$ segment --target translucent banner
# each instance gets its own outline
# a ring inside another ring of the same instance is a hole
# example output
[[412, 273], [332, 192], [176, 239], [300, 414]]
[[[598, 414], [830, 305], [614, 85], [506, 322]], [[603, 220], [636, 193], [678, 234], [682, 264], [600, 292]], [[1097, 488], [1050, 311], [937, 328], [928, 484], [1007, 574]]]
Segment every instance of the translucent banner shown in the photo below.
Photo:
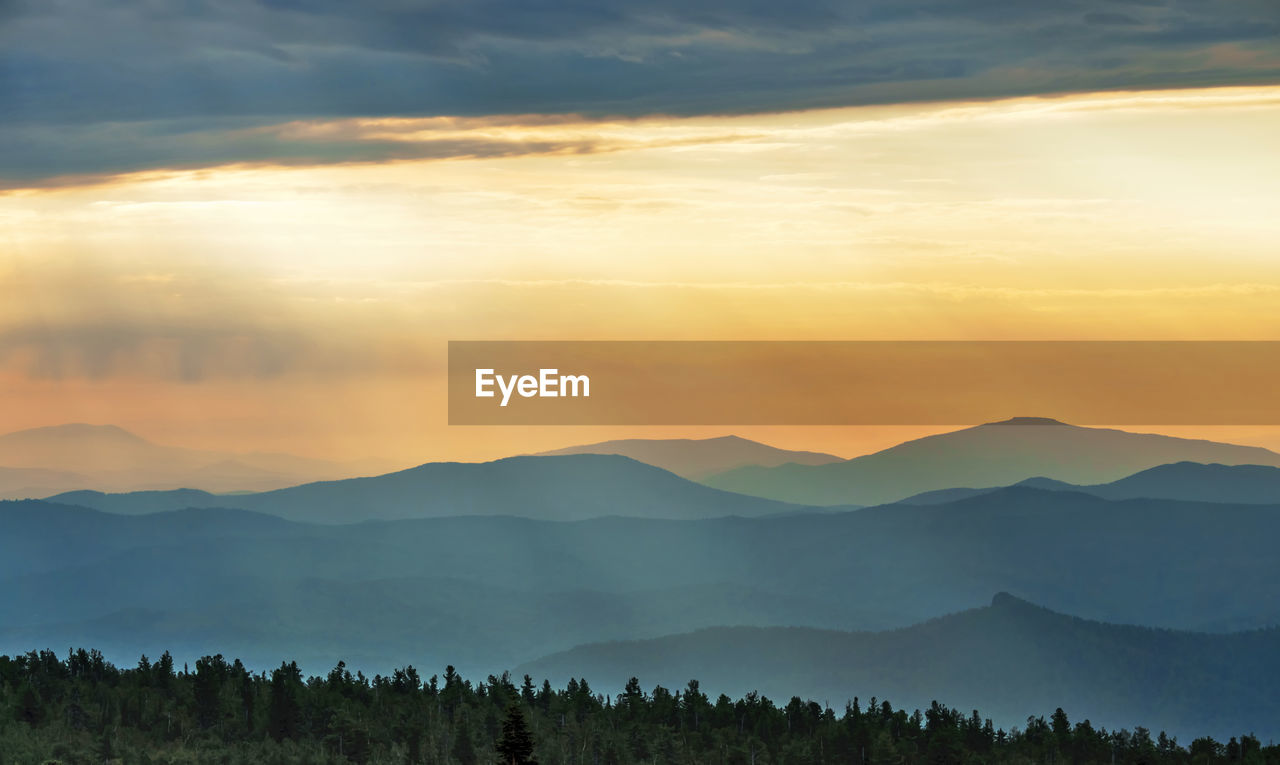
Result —
[[563, 342], [455, 341], [449, 344], [449, 423], [457, 425], [941, 425], [985, 422], [1020, 416], [1041, 416], [1079, 424], [1280, 425], [1280, 341], [1220, 341], [874, 342], [567, 341]]

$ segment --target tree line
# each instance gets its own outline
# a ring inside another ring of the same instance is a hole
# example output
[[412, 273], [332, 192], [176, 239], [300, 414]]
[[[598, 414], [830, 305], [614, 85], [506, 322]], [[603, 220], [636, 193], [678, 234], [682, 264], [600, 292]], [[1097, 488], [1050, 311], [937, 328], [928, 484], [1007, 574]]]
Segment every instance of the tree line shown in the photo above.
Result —
[[782, 706], [754, 692], [734, 701], [724, 694], [713, 699], [692, 679], [685, 688], [644, 690], [634, 677], [617, 696], [598, 693], [583, 679], [573, 679], [561, 690], [527, 676], [517, 682], [507, 674], [472, 683], [451, 668], [425, 679], [411, 666], [371, 678], [340, 663], [326, 675], [305, 677], [295, 662], [258, 674], [217, 654], [178, 669], [168, 652], [155, 661], [142, 657], [135, 668], [118, 669], [99, 652], [80, 649], [63, 658], [48, 650], [0, 659], [0, 765], [198, 764], [343, 765], [815, 765], [901, 763], [1131, 763], [1136, 764], [1280, 763], [1280, 746], [1266, 745], [1249, 733], [1221, 743], [1205, 736], [1185, 744], [1142, 728], [1107, 731], [1084, 720], [1073, 724], [1061, 708], [1006, 731], [974, 711], [967, 714], [938, 703], [910, 713], [882, 699], [852, 700], [840, 711], [795, 696]]

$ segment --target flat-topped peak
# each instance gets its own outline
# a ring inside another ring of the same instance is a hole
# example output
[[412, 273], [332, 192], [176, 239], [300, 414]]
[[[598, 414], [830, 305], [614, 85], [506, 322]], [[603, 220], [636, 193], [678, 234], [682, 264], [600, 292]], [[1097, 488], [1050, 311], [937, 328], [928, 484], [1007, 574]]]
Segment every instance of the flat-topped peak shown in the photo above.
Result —
[[1067, 424], [1052, 418], [1042, 417], [1021, 416], [1019, 417], [1013, 417], [1006, 420], [988, 423], [985, 425], [994, 426], [1012, 426], [1024, 425], [1047, 426], [1066, 426]]
[[109, 441], [118, 443], [147, 444], [147, 440], [117, 425], [107, 424], [68, 423], [56, 425], [36, 427], [12, 432], [0, 435], [0, 439], [9, 442], [47, 442], [77, 440]]

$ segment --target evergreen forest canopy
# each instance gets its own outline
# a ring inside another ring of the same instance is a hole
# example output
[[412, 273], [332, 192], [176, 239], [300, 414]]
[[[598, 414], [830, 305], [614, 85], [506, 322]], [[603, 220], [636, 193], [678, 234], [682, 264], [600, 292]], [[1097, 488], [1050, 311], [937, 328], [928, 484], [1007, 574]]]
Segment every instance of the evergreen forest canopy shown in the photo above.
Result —
[[693, 679], [684, 688], [644, 690], [635, 677], [614, 698], [594, 692], [586, 679], [572, 679], [559, 691], [526, 675], [518, 685], [508, 674], [473, 683], [449, 668], [424, 680], [412, 666], [370, 678], [339, 663], [327, 676], [304, 677], [296, 662], [285, 663], [269, 673], [252, 673], [240, 662], [209, 655], [180, 670], [167, 652], [154, 663], [144, 656], [132, 670], [115, 668], [100, 652], [79, 649], [62, 659], [49, 650], [0, 659], [0, 761], [5, 765], [118, 763], [148, 765], [188, 763], [359, 764], [661, 765], [821, 765], [843, 763], [1228, 763], [1280, 763], [1280, 747], [1245, 732], [1223, 743], [1204, 736], [1185, 743], [1141, 727], [1108, 731], [1056, 709], [1047, 718], [1033, 713], [1021, 727], [1003, 731], [975, 710], [968, 713], [938, 703], [910, 713], [881, 699], [852, 700], [841, 711], [793, 696], [784, 706], [753, 692], [734, 701], [724, 694], [713, 700]]

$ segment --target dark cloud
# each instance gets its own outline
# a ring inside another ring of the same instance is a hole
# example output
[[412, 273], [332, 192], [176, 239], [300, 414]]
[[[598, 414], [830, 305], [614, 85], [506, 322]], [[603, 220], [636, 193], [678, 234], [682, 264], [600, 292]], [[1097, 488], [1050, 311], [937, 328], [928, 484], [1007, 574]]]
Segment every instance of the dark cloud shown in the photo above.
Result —
[[[14, 180], [135, 168], [227, 161], [339, 161], [395, 156], [406, 148], [357, 142], [292, 149], [278, 141], [218, 140], [203, 150], [192, 137], [212, 124], [233, 129], [306, 118], [557, 113], [600, 115], [739, 113], [880, 102], [1016, 95], [1102, 88], [1280, 82], [1280, 7], [1272, 0], [1213, 3], [1202, 0], [1072, 0], [1038, 4], [1012, 0], [860, 0], [853, 2], [750, 0], [215, 0], [0, 0], [0, 129], [12, 139], [0, 146], [0, 176]], [[200, 126], [180, 141], [172, 131], [180, 123]], [[1227, 46], [1237, 55], [1210, 55]]]
[[1126, 13], [1108, 12], [1091, 12], [1085, 14], [1084, 19], [1087, 24], [1103, 26], [1136, 26], [1142, 24], [1139, 20]]
[[189, 121], [158, 121], [134, 124], [111, 123], [86, 126], [34, 126], [0, 127], [0, 140], [6, 147], [5, 172], [0, 175], [0, 190], [92, 182], [144, 167], [193, 168], [233, 164], [309, 165], [417, 159], [515, 156], [519, 155], [593, 153], [611, 148], [588, 140], [509, 140], [449, 137], [414, 141], [375, 139], [292, 139], [276, 130], [237, 127], [225, 129], [191, 129]]

